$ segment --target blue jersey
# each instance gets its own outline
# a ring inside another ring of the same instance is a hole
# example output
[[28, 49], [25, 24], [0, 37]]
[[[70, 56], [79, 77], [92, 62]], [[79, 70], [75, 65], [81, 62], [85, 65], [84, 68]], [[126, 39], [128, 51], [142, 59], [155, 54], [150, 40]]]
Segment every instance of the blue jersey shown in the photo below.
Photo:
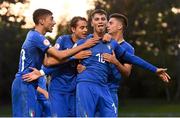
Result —
[[[32, 71], [29, 67], [33, 67], [39, 69], [41, 68], [44, 56], [44, 55], [49, 47], [51, 47], [50, 43], [43, 35], [38, 32], [34, 30], [30, 30], [27, 35], [26, 39], [22, 46], [20, 57], [19, 66], [18, 73], [17, 71], [16, 77], [20, 77], [24, 74], [28, 73]], [[30, 84], [32, 83], [36, 83], [37, 85], [37, 82], [30, 82]]]
[[[122, 79], [122, 77], [119, 71], [115, 66], [116, 65], [112, 65], [112, 69], [110, 70], [112, 70], [112, 74], [108, 79], [108, 85], [111, 91], [112, 90], [118, 91], [117, 90], [119, 87], [120, 82], [119, 84], [120, 81], [118, 80]], [[124, 41], [119, 44], [119, 45], [125, 49], [125, 50], [131, 54], [134, 54], [134, 49], [128, 42]], [[122, 59], [120, 59], [120, 61], [122, 64], [126, 63], [126, 61]]]
[[[77, 60], [73, 60], [66, 62], [67, 63], [60, 64], [54, 67], [55, 69], [48, 68], [48, 70], [51, 69], [51, 77], [52, 77], [49, 88], [51, 90], [56, 90], [63, 93], [70, 92], [71, 92], [75, 91], [76, 81], [77, 72], [76, 68], [77, 64]], [[56, 42], [55, 47], [56, 48], [59, 50], [64, 50], [71, 49], [73, 47], [74, 43], [72, 40], [71, 35], [63, 35], [58, 38]]]
[[[110, 64], [104, 61], [102, 55], [103, 53], [107, 53], [112, 54], [112, 50], [114, 50], [116, 55], [118, 59], [122, 58], [122, 59], [127, 61], [129, 63], [135, 64], [145, 69], [147, 69], [153, 72], [156, 72], [156, 67], [152, 65], [138, 57], [129, 53], [123, 48], [114, 40], [109, 41], [111, 42], [105, 43], [101, 40], [100, 39], [99, 43], [89, 49], [91, 50], [92, 54], [89, 58], [82, 60], [81, 64], [82, 63], [85, 67], [86, 65], [86, 70], [79, 74], [78, 73], [77, 82], [86, 81], [97, 83], [101, 85], [106, 85], [107, 83], [107, 79], [109, 76], [111, 72], [110, 70], [111, 68]], [[84, 40], [79, 40], [77, 43], [77, 45], [81, 45], [82, 44], [86, 41], [89, 40], [88, 38]]]
[[[44, 77], [40, 77], [38, 80], [38, 86], [43, 89], [46, 90], [47, 90], [46, 83], [47, 82], [45, 77], [43, 76]], [[37, 95], [37, 99], [40, 100], [47, 100], [43, 94], [38, 92]]]

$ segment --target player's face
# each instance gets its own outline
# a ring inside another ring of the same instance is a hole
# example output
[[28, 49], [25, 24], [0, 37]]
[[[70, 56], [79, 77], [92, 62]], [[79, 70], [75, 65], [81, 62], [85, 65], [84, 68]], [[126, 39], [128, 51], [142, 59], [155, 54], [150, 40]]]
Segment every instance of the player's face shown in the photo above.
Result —
[[107, 20], [106, 15], [102, 14], [95, 14], [93, 18], [92, 17], [92, 21], [91, 24], [94, 29], [94, 32], [100, 33], [105, 32], [107, 24]]
[[119, 32], [122, 27], [121, 21], [120, 23], [116, 18], [110, 18], [107, 25], [107, 30], [109, 34], [114, 34], [118, 32]]
[[79, 20], [76, 24], [76, 27], [75, 28], [71, 28], [73, 33], [78, 39], [82, 38], [86, 38], [88, 29], [87, 28], [87, 22], [83, 20]]
[[53, 28], [53, 27], [55, 24], [55, 22], [52, 15], [48, 15], [44, 18], [43, 23], [45, 24], [43, 24], [46, 31], [47, 32], [52, 32]]

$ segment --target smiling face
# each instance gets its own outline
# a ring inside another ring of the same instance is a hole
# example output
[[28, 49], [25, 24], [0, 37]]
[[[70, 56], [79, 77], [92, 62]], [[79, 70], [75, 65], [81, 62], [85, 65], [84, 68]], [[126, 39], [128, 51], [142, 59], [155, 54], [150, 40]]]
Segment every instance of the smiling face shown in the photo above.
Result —
[[75, 27], [71, 27], [71, 29], [74, 35], [79, 39], [86, 38], [88, 29], [87, 28], [87, 21], [83, 20], [79, 20], [76, 22], [76, 26]]
[[105, 14], [97, 13], [95, 13], [92, 18], [91, 25], [93, 27], [94, 31], [95, 32], [99, 34], [100, 33], [104, 33], [106, 29], [107, 23], [107, 18]]
[[42, 22], [44, 27], [47, 33], [48, 32], [52, 32], [53, 28], [55, 24], [55, 22], [52, 15], [46, 15], [43, 19], [42, 17]]

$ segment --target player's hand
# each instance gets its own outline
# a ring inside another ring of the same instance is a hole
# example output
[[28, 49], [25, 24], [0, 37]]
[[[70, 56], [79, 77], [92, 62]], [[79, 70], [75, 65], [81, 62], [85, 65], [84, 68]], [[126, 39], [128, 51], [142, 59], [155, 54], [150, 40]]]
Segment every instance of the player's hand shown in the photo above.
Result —
[[95, 45], [99, 42], [99, 39], [97, 38], [90, 38], [92, 39], [88, 39], [83, 45], [85, 48], [89, 48]]
[[103, 37], [102, 41], [103, 40], [105, 42], [109, 42], [112, 38], [112, 36], [110, 34], [106, 33]]
[[32, 72], [25, 74], [22, 76], [23, 80], [27, 82], [30, 82], [37, 79], [42, 76], [40, 72], [40, 71], [35, 68], [31, 67], [28, 67], [32, 70], [34, 70]]
[[166, 72], [168, 70], [163, 68], [158, 68], [156, 72], [156, 73], [160, 78], [161, 79], [165, 82], [168, 83], [171, 78], [170, 77]]
[[80, 73], [86, 69], [86, 67], [84, 66], [85, 65], [79, 64], [78, 63], [77, 68], [78, 73]]
[[92, 55], [92, 52], [89, 50], [83, 50], [85, 51], [81, 51], [73, 56], [77, 59], [82, 59], [87, 58]]
[[116, 64], [118, 61], [115, 56], [115, 54], [113, 50], [113, 54], [105, 53], [102, 54], [103, 58], [103, 60], [116, 65]]
[[49, 99], [49, 95], [47, 91], [43, 91], [45, 92], [43, 93], [46, 99]]

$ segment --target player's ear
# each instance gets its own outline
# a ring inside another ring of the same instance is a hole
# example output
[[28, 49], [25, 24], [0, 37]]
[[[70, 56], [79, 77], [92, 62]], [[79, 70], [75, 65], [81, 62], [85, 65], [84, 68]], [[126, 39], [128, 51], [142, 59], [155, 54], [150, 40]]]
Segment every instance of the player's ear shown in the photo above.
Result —
[[75, 32], [75, 28], [73, 27], [71, 27], [72, 34], [73, 33]]
[[39, 24], [43, 25], [44, 24], [43, 19], [39, 19]]
[[120, 31], [123, 27], [123, 25], [121, 24], [120, 25], [119, 23], [118, 28]]

